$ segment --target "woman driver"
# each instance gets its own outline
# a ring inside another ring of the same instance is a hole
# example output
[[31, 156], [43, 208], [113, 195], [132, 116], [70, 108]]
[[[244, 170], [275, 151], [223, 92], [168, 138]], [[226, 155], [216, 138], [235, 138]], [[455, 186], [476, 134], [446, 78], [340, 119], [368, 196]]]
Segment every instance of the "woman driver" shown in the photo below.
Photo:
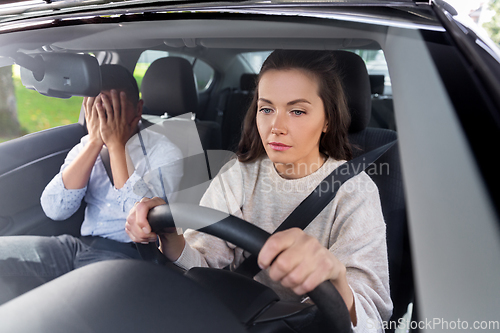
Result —
[[[272, 53], [263, 64], [254, 98], [245, 118], [242, 136], [237, 154], [238, 162], [215, 178], [201, 200], [201, 205], [229, 213], [244, 219], [271, 233], [314, 189], [331, 171], [352, 157], [347, 135], [350, 119], [340, 77], [332, 53], [327, 51], [289, 51], [277, 50]], [[383, 322], [390, 318], [392, 307], [389, 290], [388, 266], [384, 222], [377, 187], [364, 172], [344, 183], [331, 203], [303, 230], [294, 228], [271, 235], [258, 256], [258, 264], [263, 270], [254, 278], [274, 289], [283, 300], [301, 300], [302, 296], [324, 281], [330, 281], [340, 293], [349, 311], [354, 331], [370, 329], [381, 331]], [[243, 250], [215, 237], [188, 229], [182, 236], [175, 233], [160, 236], [160, 248], [163, 254], [180, 267], [187, 269], [198, 266], [222, 268], [229, 264], [236, 268], [244, 259]], [[133, 208], [127, 220], [126, 231], [134, 242], [157, 240], [146, 219], [149, 209], [164, 203], [160, 198], [145, 199]]]

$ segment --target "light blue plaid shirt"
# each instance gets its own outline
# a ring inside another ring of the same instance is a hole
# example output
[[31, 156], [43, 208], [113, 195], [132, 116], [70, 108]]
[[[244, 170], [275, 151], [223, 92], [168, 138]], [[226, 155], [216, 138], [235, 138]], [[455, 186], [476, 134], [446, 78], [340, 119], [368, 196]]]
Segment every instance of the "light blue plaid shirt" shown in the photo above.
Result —
[[62, 172], [76, 157], [87, 142], [88, 136], [83, 137], [80, 143], [70, 150], [60, 171], [46, 187], [41, 197], [41, 205], [46, 215], [53, 220], [63, 220], [68, 218], [78, 210], [83, 198], [87, 204], [84, 219], [80, 232], [84, 236], [99, 236], [122, 242], [131, 242], [130, 237], [125, 233], [124, 227], [128, 213], [135, 203], [144, 197], [158, 196], [166, 200], [166, 196], [176, 191], [182, 176], [182, 155], [180, 150], [164, 136], [146, 129], [131, 138], [127, 143], [126, 148], [134, 167], [134, 171], [122, 188], [117, 189], [112, 185], [100, 156], [97, 159], [93, 167], [87, 186], [81, 189], [69, 190], [65, 188], [62, 178]]

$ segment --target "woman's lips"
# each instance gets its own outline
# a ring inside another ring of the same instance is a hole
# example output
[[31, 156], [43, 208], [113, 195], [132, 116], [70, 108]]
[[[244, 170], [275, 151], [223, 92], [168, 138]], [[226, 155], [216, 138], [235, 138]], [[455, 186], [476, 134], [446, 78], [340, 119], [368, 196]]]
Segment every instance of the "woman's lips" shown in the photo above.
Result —
[[272, 149], [278, 151], [283, 151], [287, 150], [292, 147], [287, 145], [286, 145], [282, 143], [276, 142], [270, 142], [269, 145], [271, 148]]

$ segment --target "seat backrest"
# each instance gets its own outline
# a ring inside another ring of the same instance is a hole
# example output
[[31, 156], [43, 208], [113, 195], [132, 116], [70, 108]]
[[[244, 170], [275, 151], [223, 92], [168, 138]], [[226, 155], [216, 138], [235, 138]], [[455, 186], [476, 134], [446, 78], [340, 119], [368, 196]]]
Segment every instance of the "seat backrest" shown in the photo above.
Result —
[[[394, 305], [393, 316], [391, 320], [400, 318], [406, 312], [408, 304], [413, 300], [413, 293], [412, 268], [406, 217], [406, 211], [398, 146], [396, 144], [374, 164], [365, 171], [376, 184], [379, 190], [383, 212], [387, 228], [387, 244], [388, 248], [391, 295]], [[358, 156], [393, 140], [397, 139], [397, 133], [391, 130], [367, 127], [371, 114], [371, 93], [370, 82], [364, 61], [357, 55], [351, 52], [343, 51], [334, 51], [337, 64], [343, 75], [344, 86], [348, 104], [351, 114], [351, 125], [349, 129], [349, 139], [354, 146], [353, 151], [354, 157]]]
[[385, 75], [369, 75], [371, 89], [372, 101], [371, 112], [371, 116], [370, 121], [368, 126], [372, 127], [383, 128], [394, 130], [396, 129], [392, 96], [388, 96], [384, 95], [385, 85]]
[[221, 102], [224, 106], [221, 129], [222, 135], [222, 149], [232, 151], [236, 151], [239, 141], [241, 135], [243, 120], [253, 97], [257, 78], [257, 74], [252, 74], [246, 73], [241, 76], [239, 89], [232, 90], [220, 96], [226, 100]]
[[372, 95], [383, 95], [384, 93], [385, 76], [383, 74], [379, 74], [375, 75], [376, 74], [370, 74], [369, 77], [371, 92]]
[[143, 77], [141, 88], [142, 99], [144, 100], [145, 114], [161, 116], [166, 113], [170, 117], [177, 116], [189, 112], [196, 112], [198, 105], [198, 97], [191, 64], [186, 59], [178, 57], [166, 57], [155, 60], [150, 66]]
[[[152, 116], [174, 117], [191, 112], [194, 116], [198, 108], [198, 95], [192, 66], [187, 59], [176, 57], [166, 57], [155, 60], [150, 66], [143, 77], [141, 88], [142, 98], [144, 101], [144, 116]], [[220, 128], [217, 123], [209, 121], [196, 121], [196, 124], [202, 145], [205, 150], [212, 149], [220, 149]]]

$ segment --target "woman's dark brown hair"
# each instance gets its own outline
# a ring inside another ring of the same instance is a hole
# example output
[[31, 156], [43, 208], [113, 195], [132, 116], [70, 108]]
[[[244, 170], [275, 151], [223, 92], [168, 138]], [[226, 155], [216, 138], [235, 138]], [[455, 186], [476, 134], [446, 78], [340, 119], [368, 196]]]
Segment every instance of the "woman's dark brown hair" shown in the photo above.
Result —
[[243, 122], [243, 130], [237, 153], [240, 162], [250, 162], [266, 153], [258, 132], [256, 120], [258, 93], [258, 84], [263, 74], [270, 70], [279, 70], [300, 69], [312, 74], [317, 78], [319, 85], [318, 95], [323, 100], [328, 127], [326, 133], [321, 133], [319, 148], [321, 152], [337, 160], [348, 160], [352, 158], [352, 153], [347, 134], [350, 123], [350, 116], [340, 74], [336, 67], [336, 62], [333, 53], [329, 51], [289, 50], [277, 50], [270, 54], [263, 64], [257, 80], [257, 87], [250, 106]]

